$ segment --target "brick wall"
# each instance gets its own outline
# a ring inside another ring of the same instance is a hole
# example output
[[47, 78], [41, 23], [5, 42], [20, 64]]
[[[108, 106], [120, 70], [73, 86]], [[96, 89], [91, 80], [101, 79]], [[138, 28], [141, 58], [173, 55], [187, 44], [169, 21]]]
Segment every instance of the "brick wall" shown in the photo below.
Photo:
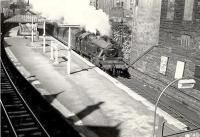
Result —
[[[168, 0], [162, 0], [161, 9], [160, 25], [159, 34], [159, 46], [154, 48], [147, 54], [134, 64], [135, 70], [131, 69], [130, 71], [132, 76], [136, 77], [142, 81], [150, 85], [160, 92], [170, 81], [174, 80], [174, 76], [175, 74], [177, 61], [181, 61], [185, 62], [185, 66], [183, 76], [185, 77], [189, 76], [191, 77], [195, 76], [200, 79], [198, 75], [200, 72], [200, 56], [200, 19], [199, 21], [200, 15], [200, 0], [194, 0], [192, 15], [192, 20], [184, 20], [184, 14], [185, 0], [175, 0], [174, 9], [174, 15], [173, 20], [167, 19], [168, 5]], [[198, 88], [196, 89], [180, 90], [174, 88], [169, 90], [168, 95], [169, 95], [181, 102], [182, 102], [195, 110], [200, 114], [200, 89]], [[159, 72], [161, 59], [161, 56], [165, 56], [168, 57], [168, 61], [167, 68], [165, 76]], [[140, 47], [133, 50], [140, 50], [145, 49], [151, 45], [147, 43], [146, 46], [141, 46], [143, 44], [138, 44], [142, 47]], [[196, 82], [199, 84], [195, 87], [199, 87], [200, 82]], [[147, 31], [144, 26], [144, 33]]]

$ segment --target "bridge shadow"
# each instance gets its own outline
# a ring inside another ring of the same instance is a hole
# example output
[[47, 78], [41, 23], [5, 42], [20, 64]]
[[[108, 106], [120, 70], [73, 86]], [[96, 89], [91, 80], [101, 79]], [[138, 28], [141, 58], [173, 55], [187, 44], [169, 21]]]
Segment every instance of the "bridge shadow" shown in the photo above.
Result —
[[[95, 133], [98, 137], [119, 137], [119, 133], [120, 133], [119, 127], [121, 123], [114, 126], [106, 126], [90, 125], [75, 125], [76, 128], [80, 129], [84, 129], [86, 128], [90, 130], [89, 132], [91, 132], [91, 131]], [[91, 105], [87, 106], [86, 108], [79, 112], [75, 114], [75, 116], [68, 117], [67, 120], [71, 122], [73, 121], [73, 124], [77, 122], [85, 117], [89, 115], [96, 110], [100, 108], [100, 106], [105, 102], [98, 102], [98, 103]], [[87, 136], [88, 132], [89, 131], [85, 130], [83, 131], [86, 136]], [[97, 118], [98, 120], [98, 117]]]
[[53, 94], [45, 95], [44, 96], [45, 99], [50, 103], [51, 103], [55, 100], [53, 99], [56, 99], [58, 95], [64, 92], [65, 91], [61, 91], [61, 92]]
[[101, 105], [105, 102], [99, 102], [99, 103], [92, 105], [87, 106], [86, 108], [76, 114], [76, 116], [80, 119], [82, 119], [94, 111], [98, 109], [99, 109], [100, 105]]
[[87, 106], [86, 108], [81, 111], [77, 113], [73, 116], [66, 118], [69, 120], [74, 122], [72, 123], [75, 123], [80, 120], [82, 120], [82, 119], [90, 114], [101, 107], [99, 106], [101, 105], [105, 102], [98, 102], [100, 103], [95, 103], [97, 104]]

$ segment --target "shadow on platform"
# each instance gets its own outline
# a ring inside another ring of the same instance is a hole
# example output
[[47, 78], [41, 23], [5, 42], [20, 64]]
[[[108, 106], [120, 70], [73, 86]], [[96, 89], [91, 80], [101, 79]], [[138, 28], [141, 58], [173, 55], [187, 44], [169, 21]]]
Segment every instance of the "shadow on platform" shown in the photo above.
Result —
[[63, 58], [61, 59], [63, 60], [58, 63], [66, 62], [69, 60], [64, 56], [61, 57], [57, 57], [59, 58]]
[[119, 124], [115, 126], [97, 126], [85, 125], [85, 127], [86, 127], [92, 131], [96, 134], [97, 134], [98, 137], [117, 137], [121, 136], [118, 134], [120, 134], [120, 130], [117, 128], [121, 125]]
[[84, 68], [70, 73], [71, 74], [73, 74], [84, 71], [87, 71], [96, 67], [97, 66], [89, 66], [88, 68]]
[[[80, 126], [74, 125], [78, 128], [82, 128], [86, 127], [92, 131], [99, 137], [119, 137], [120, 130], [117, 128], [119, 127], [121, 123], [115, 126], [108, 126], [88, 125]], [[79, 112], [75, 114], [76, 115], [68, 118], [67, 119], [71, 121], [72, 119], [74, 124], [75, 123], [87, 116], [96, 110], [100, 108], [100, 104], [101, 105], [105, 102], [100, 102], [96, 103], [97, 104], [87, 106], [86, 108]], [[78, 116], [78, 120], [77, 118]], [[85, 130], [84, 132], [86, 132]], [[97, 118], [98, 120], [98, 117]]]
[[[45, 44], [45, 47], [49, 47], [50, 45], [49, 44]], [[43, 43], [40, 45], [43, 46]]]
[[64, 92], [65, 91], [61, 91], [61, 92], [53, 94], [45, 95], [44, 96], [45, 100], [46, 98], [48, 102], [51, 103], [55, 100], [53, 99], [56, 99], [58, 95]]
[[88, 106], [84, 109], [81, 111], [77, 113], [76, 114], [77, 117], [81, 120], [82, 119], [94, 111], [98, 109], [99, 109], [100, 105], [101, 105], [105, 102], [99, 102], [99, 103], [92, 105]]
[[3, 44], [1, 45], [4, 46], [6, 49], [6, 47], [10, 47], [13, 46], [7, 43], [7, 42], [2, 40]]

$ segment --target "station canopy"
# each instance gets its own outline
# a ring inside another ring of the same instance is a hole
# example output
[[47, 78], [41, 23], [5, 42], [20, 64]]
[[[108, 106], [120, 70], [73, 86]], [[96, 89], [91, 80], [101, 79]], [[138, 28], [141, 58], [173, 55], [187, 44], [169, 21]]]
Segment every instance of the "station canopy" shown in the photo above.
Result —
[[28, 10], [25, 14], [19, 14], [12, 17], [4, 21], [6, 23], [32, 23], [32, 19], [33, 21], [33, 23], [41, 23], [43, 22], [45, 18], [42, 17]]

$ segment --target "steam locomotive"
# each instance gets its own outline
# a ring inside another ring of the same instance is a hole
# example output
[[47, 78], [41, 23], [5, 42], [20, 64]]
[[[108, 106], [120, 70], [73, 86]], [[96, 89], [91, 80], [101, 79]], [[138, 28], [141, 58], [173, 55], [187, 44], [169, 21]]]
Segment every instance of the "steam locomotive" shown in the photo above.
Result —
[[[116, 76], [117, 75], [126, 74], [128, 73], [126, 64], [123, 61], [123, 57], [122, 48], [114, 41], [111, 38], [107, 37], [102, 37], [98, 35], [78, 29], [72, 29], [72, 49], [81, 55], [88, 58], [93, 64], [105, 71], [111, 73], [111, 74]], [[57, 38], [59, 40], [67, 44], [68, 33], [68, 29], [64, 28], [54, 27], [53, 36]]]

